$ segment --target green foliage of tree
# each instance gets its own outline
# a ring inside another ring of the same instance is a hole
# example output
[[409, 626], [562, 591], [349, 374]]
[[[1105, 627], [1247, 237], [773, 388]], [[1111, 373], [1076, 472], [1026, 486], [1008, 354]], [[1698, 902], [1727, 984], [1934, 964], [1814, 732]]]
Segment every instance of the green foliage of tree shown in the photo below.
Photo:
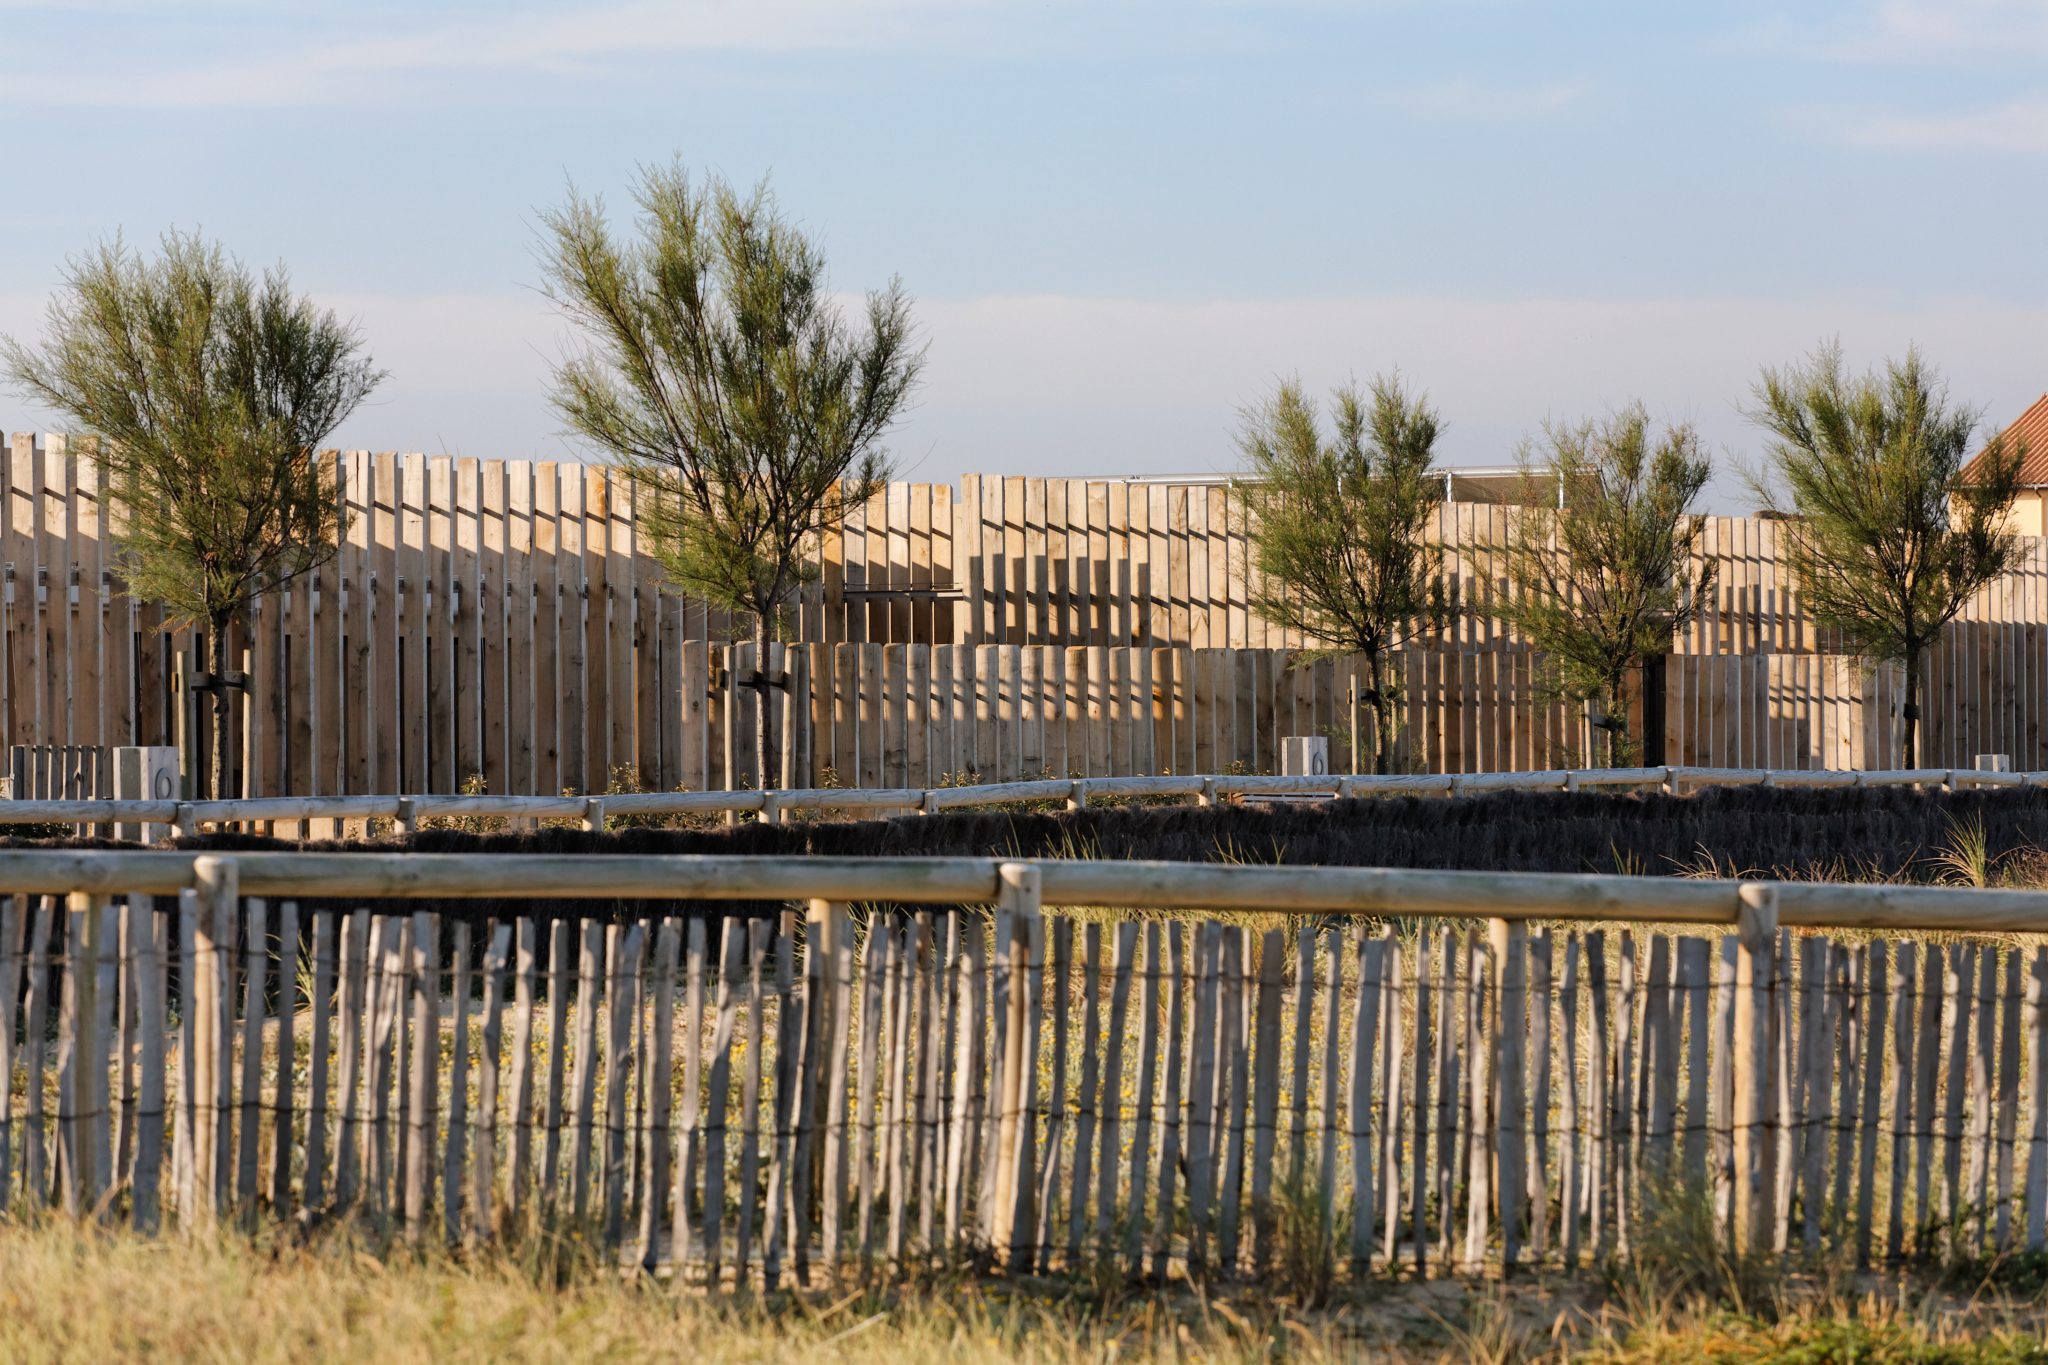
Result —
[[[905, 409], [924, 362], [900, 282], [867, 296], [865, 328], [849, 326], [827, 288], [824, 256], [814, 241], [782, 214], [764, 186], [744, 195], [714, 176], [698, 187], [680, 165], [643, 170], [636, 188], [638, 240], [615, 237], [601, 201], [571, 193], [566, 207], [543, 214], [546, 293], [588, 338], [587, 349], [555, 369], [552, 401], [573, 431], [628, 470], [643, 498], [641, 516], [658, 558], [677, 587], [739, 616], [751, 616], [761, 667], [779, 614], [812, 571], [806, 549], [875, 491], [889, 474], [882, 436]], [[783, 681], [762, 674], [743, 682], [758, 689], [757, 728], [761, 787], [770, 786], [775, 727], [766, 689]]]
[[1981, 414], [1950, 403], [1937, 372], [1914, 350], [1879, 370], [1852, 376], [1832, 343], [1796, 365], [1763, 371], [1750, 417], [1770, 435], [1767, 470], [1751, 479], [1772, 510], [1784, 516], [1782, 543], [1806, 612], [1819, 627], [1836, 629], [1867, 660], [1903, 664], [1906, 693], [1901, 717], [1903, 764], [1916, 766], [1921, 674], [1925, 654], [1972, 595], [2011, 569], [2018, 551], [2016, 537], [2004, 528], [2018, 489], [2024, 448], [1994, 436], [1966, 482], [1963, 475]]
[[1648, 413], [1637, 403], [1602, 421], [1547, 427], [1540, 446], [1522, 451], [1524, 497], [1510, 517], [1510, 541], [1504, 553], [1506, 592], [1492, 603], [1492, 611], [1547, 656], [1552, 685], [1571, 700], [1594, 703], [1608, 767], [1626, 766], [1640, 751], [1640, 740], [1627, 730], [1637, 676], [1648, 660], [1667, 654], [1674, 634], [1694, 618], [1713, 586], [1713, 567], [1693, 562], [1703, 523], [1688, 511], [1710, 477], [1711, 465], [1690, 425], [1670, 426], [1653, 438]]
[[212, 759], [207, 791], [223, 795], [232, 712], [228, 636], [258, 596], [282, 587], [335, 554], [345, 516], [332, 464], [316, 458], [318, 447], [381, 381], [355, 328], [294, 293], [282, 266], [256, 276], [214, 242], [172, 232], [152, 259], [129, 251], [117, 238], [71, 260], [49, 308], [41, 346], [0, 339], [0, 371], [25, 398], [63, 414], [89, 437], [120, 527], [124, 577], [132, 594], [203, 630], [212, 685]]
[[1437, 555], [1423, 538], [1441, 494], [1431, 469], [1441, 422], [1423, 397], [1409, 397], [1397, 377], [1379, 377], [1363, 392], [1352, 384], [1333, 394], [1331, 436], [1324, 438], [1316, 405], [1296, 382], [1284, 382], [1271, 399], [1244, 412], [1238, 442], [1246, 464], [1246, 475], [1233, 485], [1233, 496], [1244, 512], [1260, 582], [1253, 605], [1269, 622], [1301, 632], [1331, 649], [1364, 656], [1369, 685], [1363, 696], [1374, 714], [1374, 771], [1390, 772], [1399, 728], [1400, 690], [1393, 666], [1396, 653], [1418, 634], [1440, 627], [1448, 612]]

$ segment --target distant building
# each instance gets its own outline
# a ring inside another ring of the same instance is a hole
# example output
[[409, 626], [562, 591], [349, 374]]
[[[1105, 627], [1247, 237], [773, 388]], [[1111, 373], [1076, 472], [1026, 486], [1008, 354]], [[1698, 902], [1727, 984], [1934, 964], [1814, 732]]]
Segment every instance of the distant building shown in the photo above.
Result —
[[[2003, 438], [2009, 449], [2016, 442], [2026, 447], [2020, 476], [2021, 490], [2013, 510], [2010, 528], [2021, 535], [2034, 536], [2048, 535], [2048, 394], [2044, 394], [2004, 431]], [[1964, 481], [1968, 482], [1977, 463], [1985, 457], [1981, 451], [1964, 470]]]

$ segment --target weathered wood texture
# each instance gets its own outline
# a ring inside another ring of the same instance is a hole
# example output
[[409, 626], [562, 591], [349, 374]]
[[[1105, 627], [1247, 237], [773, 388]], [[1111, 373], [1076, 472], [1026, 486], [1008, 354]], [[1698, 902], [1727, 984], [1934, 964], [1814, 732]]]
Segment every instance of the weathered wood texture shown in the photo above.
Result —
[[[836, 901], [757, 921], [592, 920], [546, 937], [520, 919], [474, 933], [457, 902], [403, 916], [312, 918], [310, 999], [300, 1000], [298, 909], [244, 897], [223, 865], [174, 933], [175, 900], [78, 895], [39, 923], [24, 963], [27, 901], [0, 903], [1, 1052], [15, 1094], [56, 1096], [55, 1123], [0, 1106], [0, 1213], [50, 1206], [148, 1228], [344, 1213], [417, 1240], [489, 1241], [520, 1219], [573, 1219], [623, 1259], [701, 1282], [891, 1273], [968, 1250], [1015, 1266], [1092, 1269], [1107, 1252], [1142, 1270], [1254, 1276], [1273, 1261], [1282, 1202], [1308, 1201], [1354, 1276], [1498, 1261], [1551, 1265], [1622, 1253], [1657, 1201], [1733, 1192], [1703, 1223], [1761, 1248], [1838, 1246], [1845, 1255], [1971, 1256], [2044, 1242], [2042, 958], [1998, 940], [1946, 946], [1781, 938], [1769, 886], [1748, 887], [1737, 938], [1492, 925], [1482, 934], [1441, 921], [1296, 920], [1261, 932], [1203, 919], [1182, 952], [1182, 925], [1135, 925], [1077, 927], [1041, 901], [1041, 865], [1005, 863], [999, 909], [859, 913]], [[1911, 1033], [1916, 984], [1942, 992], [1956, 1025]], [[278, 1079], [262, 1049], [308, 1036], [315, 1055]], [[573, 1049], [568, 1142], [553, 1083], [564, 1043]], [[128, 1095], [139, 1094], [137, 1141], [110, 1124]], [[199, 1020], [195, 1047], [164, 1035], [170, 1017]], [[129, 999], [140, 1012], [117, 1030], [107, 1002]], [[42, 1046], [48, 999], [59, 1001], [53, 1047]], [[534, 1163], [528, 1143], [542, 1121], [550, 1155]], [[515, 975], [510, 1039], [502, 1027], [508, 969]], [[550, 1067], [545, 1107], [532, 1080], [536, 1058]]]
[[[815, 547], [817, 573], [793, 614], [786, 768], [794, 784], [920, 785], [945, 778], [1274, 769], [1281, 736], [1349, 732], [1352, 664], [1341, 659], [1302, 664], [1303, 641], [1259, 616], [1245, 528], [1222, 485], [967, 477], [960, 487], [892, 482]], [[250, 663], [249, 721], [232, 739], [231, 766], [246, 794], [602, 791], [617, 782], [662, 789], [722, 787], [752, 773], [752, 654], [726, 648], [732, 624], [668, 587], [635, 523], [632, 489], [617, 470], [580, 464], [348, 452], [334, 458], [350, 523], [335, 560], [287, 591], [262, 598], [240, 643]], [[155, 606], [128, 598], [96, 467], [61, 437], [0, 437], [0, 745], [172, 743], [176, 727], [175, 662], [190, 643]], [[1666, 762], [1709, 766], [1872, 769], [1897, 763], [1898, 671], [1865, 669], [1800, 614], [1772, 522], [1711, 516], [1702, 542], [1719, 575], [1710, 609], [1675, 642], [1665, 677]], [[1583, 718], [1544, 698], [1541, 661], [1476, 609], [1405, 655], [1406, 766], [1452, 773], [1557, 767], [1586, 752]], [[1932, 766], [1969, 766], [1977, 753], [2008, 753], [2019, 770], [2048, 766], [2048, 541], [2032, 539], [2016, 572], [1976, 596], [1925, 664], [1923, 757]], [[1462, 601], [1480, 608], [1499, 583], [1509, 512], [1489, 504], [1444, 503], [1433, 534]]]

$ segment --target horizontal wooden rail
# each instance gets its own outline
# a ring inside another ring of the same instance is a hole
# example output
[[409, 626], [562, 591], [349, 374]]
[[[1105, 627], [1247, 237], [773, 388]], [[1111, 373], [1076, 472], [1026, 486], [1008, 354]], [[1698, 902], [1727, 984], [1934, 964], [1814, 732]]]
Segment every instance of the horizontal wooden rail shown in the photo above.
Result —
[[1128, 860], [700, 856], [692, 855], [343, 853], [0, 850], [0, 894], [175, 894], [204, 885], [208, 868], [232, 867], [242, 894], [275, 898], [440, 900], [503, 899], [881, 902], [913, 906], [997, 903], [1005, 866], [1032, 869], [1046, 906], [1139, 910], [1177, 910], [1736, 926], [1743, 887], [1769, 887], [1786, 927], [1928, 931], [2048, 933], [2048, 892], [1924, 886], [1697, 879], [1676, 877], [1376, 868], [1259, 866]]
[[579, 819], [600, 826], [610, 818], [758, 814], [773, 822], [794, 813], [929, 812], [968, 807], [1056, 801], [1079, 807], [1101, 799], [1359, 798], [1393, 795], [1465, 795], [1504, 791], [1559, 792], [1640, 788], [1681, 792], [1719, 785], [1826, 789], [1899, 786], [1957, 788], [2048, 786], [2048, 774], [1933, 768], [1881, 771], [1744, 770], [1670, 767], [1438, 775], [1340, 776], [1217, 775], [1056, 779], [937, 788], [814, 788], [766, 791], [646, 792], [597, 796], [383, 795], [253, 798], [200, 801], [126, 800], [0, 801], [0, 824], [147, 824], [174, 828], [315, 820], [392, 820], [409, 829], [430, 818]]

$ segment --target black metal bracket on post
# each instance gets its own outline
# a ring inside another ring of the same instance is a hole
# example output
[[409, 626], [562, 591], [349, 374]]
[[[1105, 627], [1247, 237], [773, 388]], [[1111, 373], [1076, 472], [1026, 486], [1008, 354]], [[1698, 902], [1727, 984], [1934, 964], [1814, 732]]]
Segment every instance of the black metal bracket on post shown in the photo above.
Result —
[[787, 692], [790, 682], [790, 674], [786, 671], [771, 673], [756, 670], [746, 678], [737, 682], [736, 686], [764, 692], [770, 688]]

